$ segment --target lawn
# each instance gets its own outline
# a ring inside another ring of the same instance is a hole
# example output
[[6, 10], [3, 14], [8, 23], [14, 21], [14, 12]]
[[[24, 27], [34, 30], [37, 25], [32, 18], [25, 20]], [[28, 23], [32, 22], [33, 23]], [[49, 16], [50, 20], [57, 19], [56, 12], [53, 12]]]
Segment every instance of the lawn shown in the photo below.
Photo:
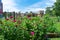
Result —
[[60, 40], [60, 38], [51, 38], [51, 40]]
[[59, 33], [60, 33], [60, 22], [57, 22], [55, 25], [56, 28]]

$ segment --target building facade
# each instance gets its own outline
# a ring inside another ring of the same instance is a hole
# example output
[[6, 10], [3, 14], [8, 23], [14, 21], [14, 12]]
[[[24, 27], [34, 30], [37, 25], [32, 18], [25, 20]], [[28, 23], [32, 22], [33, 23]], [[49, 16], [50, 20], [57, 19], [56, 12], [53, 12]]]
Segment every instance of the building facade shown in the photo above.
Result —
[[0, 1], [0, 14], [4, 13], [3, 12], [3, 2], [2, 4], [1, 0]]
[[0, 17], [2, 17], [3, 9], [3, 5], [2, 0], [0, 0]]

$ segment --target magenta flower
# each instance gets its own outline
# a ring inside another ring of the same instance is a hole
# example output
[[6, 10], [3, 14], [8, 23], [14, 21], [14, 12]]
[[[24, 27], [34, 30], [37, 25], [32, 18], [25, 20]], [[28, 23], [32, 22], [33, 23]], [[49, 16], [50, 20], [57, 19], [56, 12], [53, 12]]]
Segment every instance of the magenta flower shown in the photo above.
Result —
[[7, 17], [6, 20], [9, 20]]
[[32, 37], [34, 34], [33, 30], [31, 33]]
[[10, 18], [13, 18], [13, 16], [10, 16]]
[[16, 22], [16, 20], [13, 20], [13, 22]]
[[26, 17], [30, 20], [31, 20], [31, 16], [29, 15]]
[[30, 18], [32, 16], [29, 15], [26, 17]]

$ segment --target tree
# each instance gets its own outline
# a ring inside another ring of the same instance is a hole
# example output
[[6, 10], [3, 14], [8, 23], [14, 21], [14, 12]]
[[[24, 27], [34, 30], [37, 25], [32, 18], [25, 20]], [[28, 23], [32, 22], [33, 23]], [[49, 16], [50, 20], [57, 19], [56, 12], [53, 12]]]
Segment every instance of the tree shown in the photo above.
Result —
[[51, 15], [52, 13], [52, 7], [47, 7], [45, 13]]
[[55, 12], [56, 16], [60, 16], [60, 0], [56, 0], [55, 4], [54, 5]]

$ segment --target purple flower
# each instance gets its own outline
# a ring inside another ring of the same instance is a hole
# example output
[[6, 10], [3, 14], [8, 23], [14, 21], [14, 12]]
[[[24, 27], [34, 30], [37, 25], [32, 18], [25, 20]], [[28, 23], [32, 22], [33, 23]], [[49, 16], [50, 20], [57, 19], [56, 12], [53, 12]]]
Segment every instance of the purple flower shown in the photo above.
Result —
[[33, 30], [31, 33], [32, 37], [34, 34]]

